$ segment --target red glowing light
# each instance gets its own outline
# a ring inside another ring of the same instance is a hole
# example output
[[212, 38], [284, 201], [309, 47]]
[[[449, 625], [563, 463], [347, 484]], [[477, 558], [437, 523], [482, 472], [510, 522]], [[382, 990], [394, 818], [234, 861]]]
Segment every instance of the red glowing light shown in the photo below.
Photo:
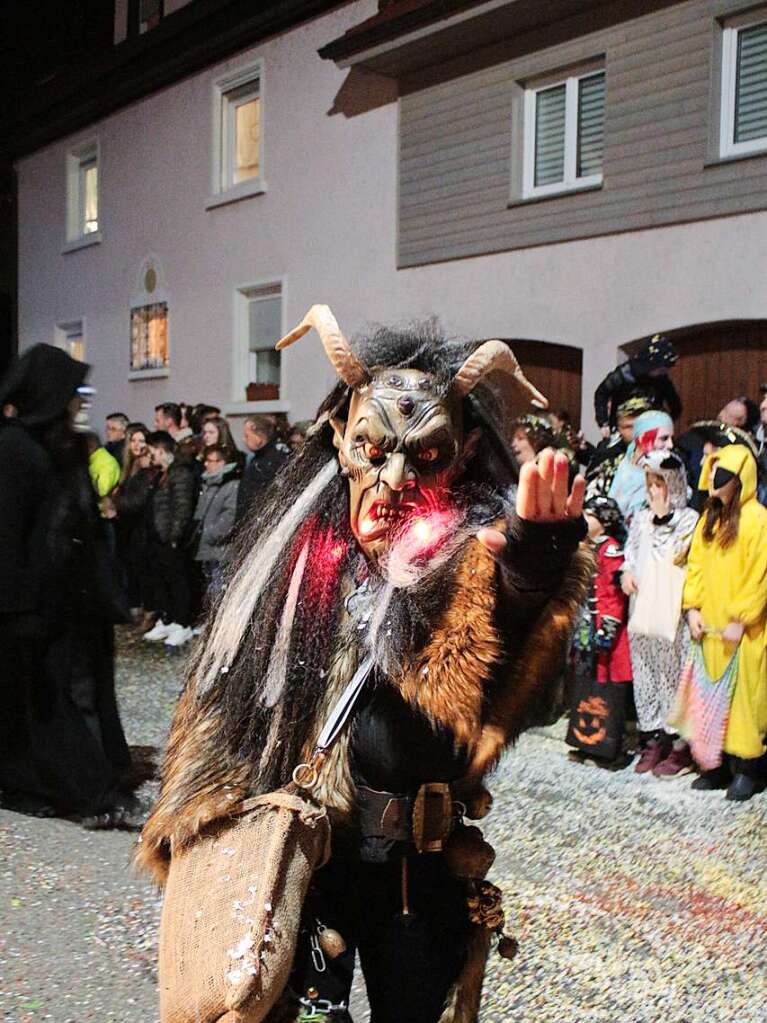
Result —
[[415, 539], [419, 542], [426, 545], [432, 537], [433, 531], [432, 524], [427, 519], [419, 518], [414, 521], [412, 528], [412, 533]]

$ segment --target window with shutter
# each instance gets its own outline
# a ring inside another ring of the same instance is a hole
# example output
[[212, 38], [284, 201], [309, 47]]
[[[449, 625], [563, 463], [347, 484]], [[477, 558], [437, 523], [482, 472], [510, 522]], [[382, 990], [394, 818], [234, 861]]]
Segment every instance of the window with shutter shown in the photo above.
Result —
[[580, 79], [578, 85], [578, 119], [577, 164], [576, 174], [578, 178], [586, 177], [595, 174], [601, 174], [604, 138], [604, 117], [605, 75], [602, 73]]
[[721, 93], [720, 153], [723, 157], [745, 155], [767, 149], [767, 12], [762, 9], [727, 24], [722, 30], [722, 70]]
[[282, 300], [278, 289], [260, 289], [249, 297], [249, 330], [250, 382], [275, 386], [279, 392], [280, 376], [280, 352], [275, 350], [275, 345], [282, 335]]
[[605, 71], [592, 63], [587, 67], [582, 67], [555, 81], [540, 82], [525, 89], [524, 102], [524, 155], [523, 198], [532, 198], [601, 186], [604, 138]]
[[234, 349], [234, 377], [233, 400], [238, 402], [247, 401], [274, 401], [280, 398], [282, 368], [281, 353], [275, 350], [275, 345], [284, 332], [284, 282], [272, 280], [238, 287], [235, 294], [236, 329], [236, 343]]

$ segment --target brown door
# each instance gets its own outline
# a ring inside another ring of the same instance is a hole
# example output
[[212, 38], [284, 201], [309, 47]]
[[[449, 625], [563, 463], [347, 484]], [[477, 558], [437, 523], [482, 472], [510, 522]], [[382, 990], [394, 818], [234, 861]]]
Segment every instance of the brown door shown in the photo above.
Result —
[[548, 398], [550, 411], [566, 410], [570, 415], [575, 429], [580, 429], [581, 394], [582, 388], [582, 350], [573, 347], [534, 340], [511, 340], [509, 343], [527, 377]]
[[[746, 396], [759, 403], [759, 385], [767, 380], [767, 321], [763, 320], [722, 322], [685, 328], [664, 333], [674, 342], [680, 357], [670, 375], [683, 403], [683, 410], [676, 431], [681, 432], [690, 424], [699, 420], [715, 418], [720, 409], [732, 398]], [[623, 347], [630, 355], [640, 344], [636, 342]]]

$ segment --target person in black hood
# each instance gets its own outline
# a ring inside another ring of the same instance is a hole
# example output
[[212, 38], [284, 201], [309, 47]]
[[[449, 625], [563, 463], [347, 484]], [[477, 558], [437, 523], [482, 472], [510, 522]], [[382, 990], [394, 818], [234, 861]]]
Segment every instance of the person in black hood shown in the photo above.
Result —
[[90, 368], [55, 347], [39, 343], [23, 354], [0, 382], [0, 595], [0, 660], [4, 666], [0, 695], [0, 789], [4, 806], [42, 815], [78, 816], [88, 826], [133, 826], [132, 763], [116, 706], [113, 669], [113, 622], [122, 618], [126, 609], [114, 582], [115, 576], [89, 476], [85, 438], [73, 426], [81, 406], [80, 392]]
[[645, 341], [634, 355], [611, 371], [598, 386], [594, 396], [595, 418], [604, 438], [608, 438], [616, 426], [618, 408], [630, 399], [641, 396], [646, 399], [649, 408], [667, 411], [675, 421], [680, 415], [682, 410], [681, 400], [668, 373], [678, 359], [678, 353], [669, 339], [657, 334]]

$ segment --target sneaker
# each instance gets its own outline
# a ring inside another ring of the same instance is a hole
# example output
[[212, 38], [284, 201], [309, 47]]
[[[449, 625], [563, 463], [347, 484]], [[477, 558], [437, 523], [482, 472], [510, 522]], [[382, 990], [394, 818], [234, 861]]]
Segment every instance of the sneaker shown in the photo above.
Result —
[[672, 748], [667, 757], [659, 762], [652, 772], [655, 777], [669, 779], [690, 773], [693, 769], [693, 761], [689, 746], [685, 745]]
[[164, 645], [171, 647], [179, 647], [193, 638], [193, 630], [188, 627], [184, 627], [176, 623], [172, 623], [168, 628], [168, 632], [164, 641]]
[[651, 740], [640, 752], [639, 759], [634, 768], [635, 773], [643, 774], [651, 772], [664, 758], [665, 750], [658, 740]]
[[158, 642], [165, 639], [170, 634], [171, 624], [166, 625], [160, 618], [151, 630], [143, 634], [143, 640], [150, 642]]

